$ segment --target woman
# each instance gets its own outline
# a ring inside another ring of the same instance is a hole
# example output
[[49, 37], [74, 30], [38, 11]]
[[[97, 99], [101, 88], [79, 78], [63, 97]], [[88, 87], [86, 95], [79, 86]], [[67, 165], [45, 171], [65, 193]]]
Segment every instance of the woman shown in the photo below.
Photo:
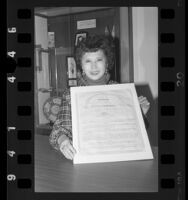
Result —
[[[112, 40], [108, 37], [100, 35], [94, 35], [83, 39], [76, 48], [75, 53], [75, 57], [78, 69], [82, 70], [82, 74], [79, 74], [78, 79], [78, 86], [102, 85], [111, 84], [116, 84], [117, 82], [110, 80], [110, 75], [108, 71], [112, 69], [114, 62], [114, 55], [112, 46], [113, 46]], [[74, 155], [75, 155], [76, 151], [72, 145], [72, 132], [71, 111], [71, 107], [70, 90], [66, 89], [63, 95], [62, 109], [59, 113], [56, 121], [54, 124], [53, 129], [50, 135], [49, 139], [50, 143], [55, 149], [59, 151], [68, 159], [73, 159]], [[149, 108], [149, 103], [145, 97], [142, 96], [138, 98], [144, 115], [148, 112]]]

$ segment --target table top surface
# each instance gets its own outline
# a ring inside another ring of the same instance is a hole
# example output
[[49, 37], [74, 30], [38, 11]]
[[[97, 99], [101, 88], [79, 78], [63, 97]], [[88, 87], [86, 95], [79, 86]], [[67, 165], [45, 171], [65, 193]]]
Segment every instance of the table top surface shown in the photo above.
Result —
[[50, 145], [48, 140], [48, 136], [36, 135], [35, 138], [35, 192], [158, 192], [158, 147], [152, 147], [154, 159], [150, 160], [130, 161], [126, 161], [105, 163], [100, 163], [80, 164], [74, 165], [72, 161], [65, 158], [64, 156], [52, 149]]

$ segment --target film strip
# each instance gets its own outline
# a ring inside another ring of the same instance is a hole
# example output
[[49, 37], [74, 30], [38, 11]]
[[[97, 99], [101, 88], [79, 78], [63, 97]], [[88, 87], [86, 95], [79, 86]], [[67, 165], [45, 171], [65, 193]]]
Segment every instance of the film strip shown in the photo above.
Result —
[[[23, 1], [15, 1], [9, 0], [7, 6], [8, 6], [7, 21], [7, 84], [7, 174], [8, 200], [17, 199], [44, 199], [79, 198], [77, 197], [88, 198], [89, 194], [63, 193], [36, 193], [34, 188], [35, 186], [35, 173], [34, 169], [35, 159], [35, 147], [34, 140], [35, 136], [34, 121], [34, 27], [34, 8], [52, 6], [56, 5], [61, 6], [76, 6], [74, 2], [56, 2], [43, 2], [33, 1], [28, 4]], [[127, 4], [123, 1], [115, 3], [111, 1], [97, 4], [100, 6], [154, 6], [158, 7], [158, 26], [159, 30], [158, 34], [159, 50], [158, 65], [159, 77], [158, 84], [159, 88], [158, 92], [159, 96], [158, 111], [158, 141], [159, 145], [158, 158], [159, 162], [158, 169], [158, 192], [150, 193], [121, 193], [119, 198], [124, 197], [131, 199], [174, 199], [181, 200], [185, 199], [185, 101], [185, 31], [184, 27], [185, 19], [185, 2], [180, 0], [176, 1], [169, 1], [162, 2], [149, 1], [151, 2], [144, 1], [140, 5], [136, 2]], [[117, 198], [117, 194], [94, 194], [99, 198], [109, 196], [108, 198]]]

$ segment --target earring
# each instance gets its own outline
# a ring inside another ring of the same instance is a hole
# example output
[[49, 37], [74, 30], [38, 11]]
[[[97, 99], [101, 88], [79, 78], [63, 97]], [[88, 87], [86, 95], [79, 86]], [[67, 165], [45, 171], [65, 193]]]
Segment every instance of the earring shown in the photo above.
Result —
[[105, 74], [108, 74], [108, 68], [105, 69]]
[[85, 72], [86, 71], [82, 70], [82, 76], [85, 76]]

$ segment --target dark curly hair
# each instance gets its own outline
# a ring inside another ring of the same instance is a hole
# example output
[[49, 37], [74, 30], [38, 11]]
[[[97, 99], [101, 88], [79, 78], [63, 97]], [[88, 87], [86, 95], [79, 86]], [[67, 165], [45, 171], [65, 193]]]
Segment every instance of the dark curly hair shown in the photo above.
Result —
[[93, 35], [91, 36], [86, 37], [88, 38], [83, 38], [81, 42], [79, 42], [75, 49], [75, 59], [77, 66], [80, 71], [82, 71], [81, 62], [82, 56], [87, 52], [95, 52], [99, 50], [102, 50], [106, 57], [108, 65], [108, 70], [110, 70], [113, 68], [114, 62], [114, 49], [113, 51], [114, 46], [112, 38], [110, 36], [100, 35]]

